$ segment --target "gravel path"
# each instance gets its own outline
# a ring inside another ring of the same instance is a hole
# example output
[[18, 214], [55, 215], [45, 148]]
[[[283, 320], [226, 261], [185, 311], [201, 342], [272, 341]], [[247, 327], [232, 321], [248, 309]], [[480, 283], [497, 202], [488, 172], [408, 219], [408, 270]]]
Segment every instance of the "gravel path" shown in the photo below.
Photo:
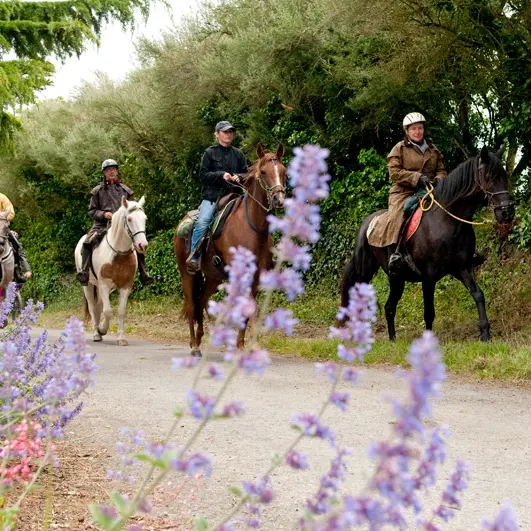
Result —
[[[531, 424], [531, 391], [476, 383], [465, 383], [451, 378], [443, 387], [443, 397], [436, 401], [434, 411], [435, 422], [449, 426], [452, 435], [449, 441], [447, 465], [442, 470], [439, 484], [443, 488], [457, 459], [463, 459], [471, 465], [471, 481], [465, 494], [463, 508], [446, 528], [460, 530], [480, 529], [481, 518], [494, 516], [503, 500], [510, 499], [518, 515], [521, 529], [531, 529]], [[276, 357], [264, 378], [238, 376], [233, 383], [228, 398], [242, 400], [248, 413], [240, 419], [213, 422], [195, 446], [212, 456], [216, 462], [213, 475], [200, 486], [192, 508], [212, 521], [227, 513], [236, 500], [228, 491], [228, 486], [240, 486], [243, 479], [251, 479], [267, 468], [274, 453], [283, 451], [295, 435], [287, 421], [294, 412], [317, 411], [327, 391], [326, 378], [314, 376], [314, 365], [303, 361]], [[97, 384], [85, 401], [84, 411], [68, 428], [69, 436], [112, 454], [122, 426], [141, 428], [155, 440], [163, 436], [172, 421], [171, 412], [183, 399], [190, 382], [189, 373], [171, 371], [171, 357], [187, 355], [188, 349], [130, 339], [130, 347], [117, 347], [114, 338], [108, 336], [102, 344], [89, 343], [89, 349], [96, 352], [99, 369]], [[365, 453], [370, 441], [388, 436], [391, 419], [391, 406], [382, 399], [383, 395], [401, 396], [405, 389], [392, 370], [369, 368], [357, 388], [352, 391], [351, 404], [346, 413], [331, 409], [325, 418], [335, 429], [340, 442], [354, 449], [346, 488], [352, 492], [360, 492], [371, 472], [371, 464]], [[319, 478], [327, 468], [333, 452], [324, 441], [305, 441], [301, 448], [310, 454], [310, 469], [300, 473], [282, 466], [273, 476], [276, 499], [264, 512], [267, 523], [263, 528], [273, 530], [291, 529], [306, 498], [316, 491]], [[194, 419], [186, 418], [180, 424], [177, 442], [184, 441], [195, 425]], [[219, 384], [206, 380], [200, 383], [205, 391], [211, 390]], [[207, 359], [220, 361], [220, 354], [207, 354]], [[438, 502], [434, 494], [430, 503]]]

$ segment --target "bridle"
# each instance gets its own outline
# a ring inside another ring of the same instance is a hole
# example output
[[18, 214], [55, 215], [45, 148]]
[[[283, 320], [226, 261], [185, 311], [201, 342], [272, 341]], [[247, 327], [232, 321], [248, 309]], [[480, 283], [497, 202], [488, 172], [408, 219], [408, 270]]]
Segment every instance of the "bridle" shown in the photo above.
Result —
[[484, 195], [487, 202], [487, 206], [492, 207], [494, 211], [501, 209], [508, 208], [516, 204], [510, 199], [502, 201], [496, 206], [493, 201], [494, 196], [505, 194], [510, 197], [508, 189], [500, 190], [502, 191], [493, 192], [487, 191], [483, 185], [482, 187], [481, 181], [485, 182], [485, 166], [481, 164], [479, 156], [478, 159], [478, 166], [477, 175], [475, 179], [476, 184], [481, 191]]
[[268, 160], [273, 164], [276, 181], [274, 185], [269, 187], [264, 183], [261, 177], [260, 165], [259, 164], [254, 176], [257, 178], [258, 182], [262, 188], [266, 193], [268, 204], [267, 210], [260, 202], [260, 205], [269, 213], [272, 209], [272, 203], [274, 195], [281, 193], [285, 193], [285, 186], [281, 184], [280, 179], [279, 171], [277, 163], [278, 161], [277, 157], [273, 157]]
[[120, 251], [113, 248], [108, 239], [108, 231], [105, 236], [107, 243], [113, 252], [117, 253], [116, 254], [124, 256], [132, 254], [134, 251], [134, 238], [139, 234], [146, 234], [146, 231], [144, 230], [133, 233], [127, 221], [128, 214], [136, 210], [145, 211], [141, 206], [135, 206], [125, 213], [124, 218], [124, 228], [126, 232], [131, 239], [132, 243], [131, 249], [127, 251]]

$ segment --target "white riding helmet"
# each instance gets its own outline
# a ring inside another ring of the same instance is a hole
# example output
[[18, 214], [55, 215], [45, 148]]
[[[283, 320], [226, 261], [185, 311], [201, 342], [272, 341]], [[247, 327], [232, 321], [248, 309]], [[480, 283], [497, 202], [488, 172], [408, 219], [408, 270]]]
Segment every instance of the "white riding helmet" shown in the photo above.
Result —
[[403, 120], [403, 129], [407, 132], [408, 127], [413, 124], [415, 123], [419, 123], [420, 122], [425, 123], [426, 121], [425, 117], [420, 113], [416, 112], [414, 112], [406, 115]]
[[102, 171], [103, 171], [107, 168], [111, 167], [115, 166], [114, 167], [118, 168], [118, 164], [115, 160], [111, 159], [106, 159], [108, 160], [103, 161], [102, 166]]

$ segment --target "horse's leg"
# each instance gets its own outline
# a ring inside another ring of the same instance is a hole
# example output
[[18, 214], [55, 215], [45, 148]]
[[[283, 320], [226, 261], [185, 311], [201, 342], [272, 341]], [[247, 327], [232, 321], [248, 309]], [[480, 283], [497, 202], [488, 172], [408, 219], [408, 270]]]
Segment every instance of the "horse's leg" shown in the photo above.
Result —
[[425, 281], [422, 283], [424, 306], [424, 318], [425, 322], [426, 330], [432, 330], [433, 323], [435, 316], [434, 299], [435, 283], [430, 281]]
[[395, 324], [395, 318], [397, 305], [402, 296], [405, 285], [405, 281], [390, 275], [389, 279], [390, 293], [385, 305], [385, 311], [388, 328], [389, 340], [394, 341], [396, 337]]
[[[251, 316], [246, 322], [244, 328], [239, 330], [238, 334], [237, 343], [237, 348], [241, 350], [244, 348], [245, 340], [245, 335], [248, 326], [251, 339], [254, 336], [257, 317], [258, 317], [258, 307], [256, 307], [255, 312]], [[256, 303], [256, 297], [258, 289], [253, 287], [252, 292], [252, 297]]]
[[454, 276], [461, 281], [471, 294], [476, 304], [479, 316], [480, 340], [482, 341], [486, 341], [490, 340], [490, 325], [487, 317], [485, 305], [485, 297], [475, 278], [473, 268], [469, 268], [460, 271], [456, 274]]
[[205, 277], [205, 281], [199, 301], [199, 305], [196, 317], [197, 323], [196, 340], [197, 350], [201, 356], [200, 346], [204, 334], [204, 311], [210, 298], [216, 291], [219, 284], [216, 278]]
[[128, 343], [124, 336], [124, 323], [128, 298], [131, 292], [131, 289], [121, 289], [119, 292], [119, 302], [117, 314], [118, 324], [118, 337], [117, 341], [119, 346], [127, 346]]
[[95, 286], [90, 284], [83, 288], [84, 295], [86, 299], [87, 303], [87, 307], [91, 318], [92, 324], [93, 341], [98, 342], [102, 340], [102, 338], [97, 328], [99, 323], [99, 317], [97, 309], [97, 303], [95, 299]]
[[98, 332], [103, 336], [107, 334], [109, 327], [110, 321], [112, 314], [112, 310], [110, 302], [110, 290], [105, 282], [100, 282], [98, 286], [98, 292], [101, 302], [103, 305], [103, 320], [99, 322], [98, 327]]

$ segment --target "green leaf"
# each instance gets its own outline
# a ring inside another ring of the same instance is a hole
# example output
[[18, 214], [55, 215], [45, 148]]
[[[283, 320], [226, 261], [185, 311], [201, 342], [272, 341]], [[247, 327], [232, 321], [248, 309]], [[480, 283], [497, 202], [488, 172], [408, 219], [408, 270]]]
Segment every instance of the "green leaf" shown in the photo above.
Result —
[[209, 526], [208, 524], [208, 520], [204, 517], [198, 517], [195, 522], [195, 527], [196, 531], [208, 531]]
[[239, 488], [235, 487], [230, 487], [229, 490], [230, 493], [239, 498], [241, 498], [243, 497], [243, 493], [242, 492]]

